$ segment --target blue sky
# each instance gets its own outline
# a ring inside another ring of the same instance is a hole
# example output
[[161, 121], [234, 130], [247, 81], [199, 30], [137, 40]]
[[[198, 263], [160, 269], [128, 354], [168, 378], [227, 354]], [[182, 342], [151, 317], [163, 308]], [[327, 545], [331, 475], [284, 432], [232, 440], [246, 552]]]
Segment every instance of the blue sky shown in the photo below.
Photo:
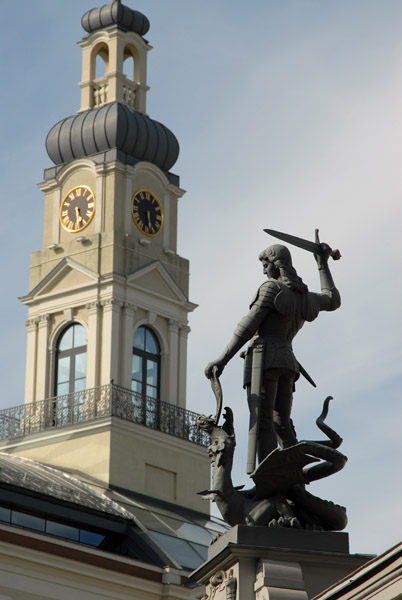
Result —
[[[305, 326], [295, 341], [296, 355], [318, 384], [317, 391], [300, 381], [294, 400], [294, 421], [300, 438], [317, 438], [314, 422], [325, 396], [334, 395], [328, 421], [345, 438], [343, 450], [350, 458], [345, 470], [310, 489], [349, 508], [351, 552], [378, 553], [401, 539], [401, 404], [402, 374], [401, 325], [402, 119], [402, 2], [386, 0], [253, 0], [247, 4], [236, 0], [140, 0], [126, 3], [148, 15], [152, 26], [146, 37], [154, 48], [149, 55], [148, 113], [175, 132], [182, 149], [174, 169], [187, 193], [181, 201], [179, 219], [179, 253], [191, 261], [191, 300], [200, 305], [191, 317], [188, 370], [188, 407], [199, 412], [213, 413], [215, 400], [202, 372], [206, 363], [219, 355], [263, 278], [257, 254], [272, 241], [262, 230], [269, 227], [309, 238], [319, 226], [322, 239], [341, 250], [343, 258], [331, 267], [343, 301], [341, 309]], [[25, 361], [25, 309], [16, 298], [28, 292], [29, 253], [42, 246], [43, 199], [36, 185], [51, 162], [45, 151], [44, 138], [55, 122], [79, 110], [82, 50], [75, 44], [85, 35], [80, 23], [82, 14], [97, 4], [91, 0], [23, 0], [9, 4], [0, 25], [3, 60], [1, 65], [2, 213], [0, 237], [4, 284], [1, 299], [1, 407], [23, 404]], [[221, 376], [225, 403], [234, 409], [238, 445], [234, 483], [247, 483], [244, 473], [247, 409], [241, 382], [241, 362], [236, 356]], [[313, 257], [298, 249], [292, 251], [295, 267], [312, 290], [318, 290], [318, 278]]]

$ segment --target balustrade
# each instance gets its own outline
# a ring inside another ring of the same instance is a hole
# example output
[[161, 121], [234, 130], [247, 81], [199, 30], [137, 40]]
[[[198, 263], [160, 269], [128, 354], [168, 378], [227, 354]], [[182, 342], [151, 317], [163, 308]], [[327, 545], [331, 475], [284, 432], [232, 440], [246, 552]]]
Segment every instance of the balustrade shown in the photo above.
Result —
[[6, 409], [0, 411], [0, 440], [12, 439], [53, 428], [59, 428], [109, 416], [118, 418], [145, 426], [188, 441], [204, 446], [209, 446], [209, 436], [197, 427], [197, 413], [182, 408], [151, 397], [145, 397], [128, 389], [113, 384], [109, 384], [85, 390], [32, 403]]

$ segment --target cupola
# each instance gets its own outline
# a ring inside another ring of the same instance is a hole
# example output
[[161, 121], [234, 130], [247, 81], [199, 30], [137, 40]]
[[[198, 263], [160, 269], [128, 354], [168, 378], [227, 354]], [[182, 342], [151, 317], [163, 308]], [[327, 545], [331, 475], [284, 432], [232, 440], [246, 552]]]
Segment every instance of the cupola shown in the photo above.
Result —
[[133, 165], [138, 161], [148, 161], [168, 172], [179, 156], [179, 146], [176, 137], [166, 126], [150, 118], [146, 113], [147, 75], [147, 53], [152, 48], [143, 36], [149, 30], [149, 21], [143, 14], [121, 4], [120, 0], [114, 0], [109, 4], [89, 11], [82, 18], [83, 28], [89, 33], [79, 44], [82, 49], [81, 107], [77, 115], [68, 117], [55, 124], [47, 136], [46, 149], [53, 162], [57, 165], [116, 149], [120, 152], [119, 160]]

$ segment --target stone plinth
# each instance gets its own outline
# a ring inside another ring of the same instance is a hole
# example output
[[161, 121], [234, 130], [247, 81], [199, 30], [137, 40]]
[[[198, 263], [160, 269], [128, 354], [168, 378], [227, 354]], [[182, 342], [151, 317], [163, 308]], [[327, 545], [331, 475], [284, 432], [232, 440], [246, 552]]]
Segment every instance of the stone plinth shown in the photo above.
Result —
[[308, 531], [276, 528], [236, 526], [216, 540], [209, 548], [208, 560], [192, 574], [192, 579], [206, 586], [205, 600], [308, 600], [362, 565], [373, 557], [366, 555], [349, 555], [348, 534], [339, 532]]

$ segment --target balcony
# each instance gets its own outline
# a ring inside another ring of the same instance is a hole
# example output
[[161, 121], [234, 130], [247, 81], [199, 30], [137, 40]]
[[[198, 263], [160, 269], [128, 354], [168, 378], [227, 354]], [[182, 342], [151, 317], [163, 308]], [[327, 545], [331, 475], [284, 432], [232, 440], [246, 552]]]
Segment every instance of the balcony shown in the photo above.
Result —
[[8, 440], [51, 429], [60, 428], [108, 417], [114, 417], [144, 426], [202, 446], [208, 446], [210, 442], [207, 434], [198, 428], [196, 421], [199, 414], [153, 398], [146, 397], [114, 384], [109, 384], [62, 396], [55, 397], [33, 403], [5, 409], [0, 411], [0, 440]]

